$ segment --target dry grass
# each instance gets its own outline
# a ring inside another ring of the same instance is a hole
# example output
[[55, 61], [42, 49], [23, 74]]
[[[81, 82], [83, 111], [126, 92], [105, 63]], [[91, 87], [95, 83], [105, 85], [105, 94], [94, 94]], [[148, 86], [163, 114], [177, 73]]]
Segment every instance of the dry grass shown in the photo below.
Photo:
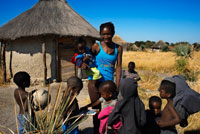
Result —
[[[168, 75], [173, 75], [178, 73], [175, 70], [175, 60], [178, 58], [175, 53], [171, 52], [152, 52], [148, 51], [150, 52], [124, 52], [123, 55], [123, 64], [122, 62], [123, 69], [127, 69], [128, 64], [130, 61], [134, 61], [136, 65], [136, 69], [141, 77], [141, 81], [138, 82], [139, 86], [139, 89], [138, 87], [140, 97], [144, 103], [146, 108], [148, 108], [148, 99], [153, 95], [159, 95], [158, 91], [157, 90], [161, 81], [164, 78], [160, 76], [157, 74], [168, 73]], [[192, 115], [188, 118], [189, 124], [186, 128], [182, 128], [179, 126], [177, 126], [177, 130], [182, 134], [187, 133], [185, 132], [192, 134], [198, 133], [200, 130], [200, 112], [197, 113]], [[191, 58], [189, 58], [189, 64], [187, 68], [192, 71], [196, 72], [200, 71], [200, 52], [194, 52], [191, 54]], [[197, 81], [195, 82], [188, 82], [191, 88], [200, 93], [200, 74]], [[164, 100], [162, 108], [163, 107], [164, 107], [166, 103]]]
[[175, 53], [171, 52], [124, 52], [122, 62], [123, 60], [122, 66], [125, 68], [127, 68], [127, 66], [130, 61], [134, 61], [136, 65], [136, 69], [141, 70], [147, 70], [155, 72], [159, 72], [163, 73], [164, 72], [168, 72], [172, 70], [174, 71], [174, 65], [176, 56]]
[[[153, 52], [149, 51], [147, 52], [124, 52], [123, 54], [122, 63], [122, 67], [125, 69], [127, 69], [128, 64], [130, 61], [134, 61], [136, 65], [136, 70], [146, 70], [154, 72], [165, 73], [169, 73], [175, 74], [176, 72], [174, 67], [175, 63], [175, 60], [178, 58], [175, 53], [171, 52]], [[191, 57], [190, 59], [189, 57], [189, 62], [188, 69], [198, 71], [200, 71], [200, 52], [192, 52]]]

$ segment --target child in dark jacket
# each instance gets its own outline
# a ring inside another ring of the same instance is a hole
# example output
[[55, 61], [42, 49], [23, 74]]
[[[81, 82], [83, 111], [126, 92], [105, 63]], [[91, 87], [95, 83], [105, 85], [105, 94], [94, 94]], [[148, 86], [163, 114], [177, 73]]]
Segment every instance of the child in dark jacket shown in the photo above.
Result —
[[[108, 129], [113, 128], [109, 126], [112, 126], [118, 118], [120, 118], [122, 122], [122, 125], [118, 132], [121, 134], [140, 134], [142, 133], [142, 129], [146, 122], [145, 108], [143, 103], [140, 99], [138, 95], [137, 86], [137, 81], [131, 78], [126, 78], [128, 79], [123, 79], [120, 81], [119, 92], [120, 92], [122, 97], [121, 100], [118, 101], [115, 107], [111, 113], [110, 114], [108, 120]], [[109, 129], [108, 132], [110, 131]]]
[[162, 103], [161, 99], [157, 96], [152, 96], [151, 98], [150, 96], [149, 103], [149, 110], [144, 111], [146, 112], [146, 115], [147, 121], [143, 130], [144, 130], [143, 133], [144, 134], [160, 134], [160, 127], [157, 125], [156, 120], [158, 120], [161, 116], [161, 107]]

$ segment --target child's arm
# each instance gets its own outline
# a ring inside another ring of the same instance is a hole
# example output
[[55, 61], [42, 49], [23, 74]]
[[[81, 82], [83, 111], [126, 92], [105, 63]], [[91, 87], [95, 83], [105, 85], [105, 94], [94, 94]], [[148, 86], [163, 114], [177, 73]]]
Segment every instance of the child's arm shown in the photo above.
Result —
[[169, 121], [165, 121], [161, 120], [157, 121], [157, 124], [161, 127], [166, 127], [173, 126], [181, 122], [181, 118], [180, 117], [176, 111], [171, 101], [171, 104], [168, 105], [168, 108], [169, 112], [173, 118], [173, 119]]
[[140, 78], [138, 74], [135, 75], [135, 80], [138, 81], [140, 80]]
[[99, 99], [98, 100], [85, 106], [80, 109], [80, 111], [85, 110], [87, 110], [89, 106], [90, 107], [93, 107], [100, 104], [101, 102]]

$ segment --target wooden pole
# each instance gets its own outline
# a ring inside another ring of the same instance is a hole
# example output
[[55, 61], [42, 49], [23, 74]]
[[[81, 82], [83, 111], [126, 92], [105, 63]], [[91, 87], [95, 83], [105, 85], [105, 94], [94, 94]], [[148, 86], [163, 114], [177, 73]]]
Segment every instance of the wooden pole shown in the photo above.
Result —
[[46, 44], [44, 41], [42, 44], [42, 49], [43, 59], [44, 73], [44, 78], [43, 81], [44, 79], [43, 84], [45, 87], [47, 83], [46, 84], [47, 80], [47, 71], [46, 58]]
[[10, 61], [9, 65], [10, 73], [10, 78], [14, 78], [13, 77], [12, 64], [12, 59], [13, 53], [11, 49], [10, 54]]
[[56, 39], [56, 78], [57, 82], [60, 82], [62, 80], [61, 75], [61, 67], [60, 54], [59, 48], [58, 39]]
[[7, 80], [6, 75], [6, 59], [5, 55], [6, 43], [4, 40], [1, 45], [2, 45], [1, 48], [1, 66], [3, 74], [2, 73], [3, 79], [2, 77], [3, 81], [1, 82], [6, 83]]

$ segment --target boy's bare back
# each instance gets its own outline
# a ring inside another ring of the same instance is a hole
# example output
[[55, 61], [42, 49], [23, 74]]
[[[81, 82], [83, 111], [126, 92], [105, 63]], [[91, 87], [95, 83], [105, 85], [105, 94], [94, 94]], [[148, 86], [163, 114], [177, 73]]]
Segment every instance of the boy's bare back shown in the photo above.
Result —
[[27, 103], [28, 99], [27, 101], [28, 96], [28, 92], [23, 89], [19, 88], [17, 88], [16, 90], [15, 88], [14, 95], [16, 101], [19, 106], [20, 110], [19, 109], [19, 114], [23, 114], [28, 111]]

